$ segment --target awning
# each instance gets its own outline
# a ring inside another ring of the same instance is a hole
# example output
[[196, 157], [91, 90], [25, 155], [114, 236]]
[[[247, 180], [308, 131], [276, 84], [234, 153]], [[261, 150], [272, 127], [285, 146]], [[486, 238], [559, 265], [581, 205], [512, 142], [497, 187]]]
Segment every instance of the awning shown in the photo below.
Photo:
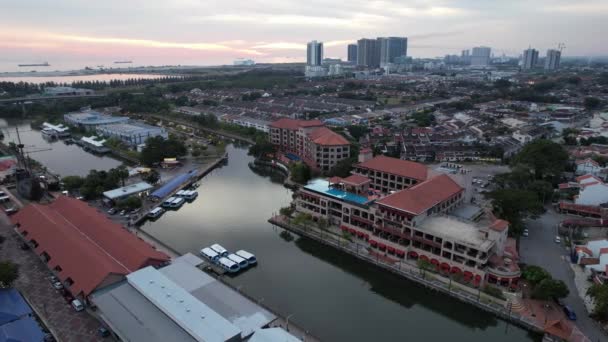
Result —
[[387, 246], [387, 251], [393, 253], [395, 253], [395, 248], [390, 246]]
[[350, 233], [355, 234], [358, 232], [356, 230], [351, 228], [350, 230], [349, 228]]
[[482, 278], [480, 275], [475, 275], [474, 281], [477, 283], [481, 282]]
[[377, 245], [377, 241], [373, 240], [369, 240], [370, 245], [375, 247]]
[[423, 255], [422, 256], [421, 254], [420, 259], [423, 260], [429, 261], [429, 258], [427, 256]]
[[348, 231], [349, 229], [349, 228], [345, 226], [341, 226], [340, 229], [343, 231]]
[[464, 274], [464, 278], [471, 278], [473, 277], [473, 273], [469, 271], [464, 271], [463, 276]]
[[382, 243], [379, 242], [378, 244], [378, 248], [381, 249], [385, 249], [386, 247], [386, 245]]
[[493, 279], [498, 280], [497, 276], [496, 276], [492, 274], [488, 274], [488, 278], [491, 279]]
[[395, 250], [395, 254], [399, 256], [405, 256], [405, 252], [401, 250]]
[[414, 258], [418, 257], [418, 253], [413, 251], [411, 251], [407, 254], [409, 254], [409, 256]]
[[449, 264], [445, 263], [442, 263], [441, 265], [441, 269], [445, 270], [449, 270], [451, 268]]
[[460, 273], [462, 272], [461, 269], [455, 266], [454, 265], [451, 269], [451, 273]]
[[365, 235], [363, 232], [357, 232], [357, 234], [356, 232], [357, 236], [362, 237]]
[[364, 237], [366, 240], [369, 239], [369, 234], [364, 234]]
[[431, 264], [438, 265], [439, 265], [439, 261], [435, 259], [431, 259]]

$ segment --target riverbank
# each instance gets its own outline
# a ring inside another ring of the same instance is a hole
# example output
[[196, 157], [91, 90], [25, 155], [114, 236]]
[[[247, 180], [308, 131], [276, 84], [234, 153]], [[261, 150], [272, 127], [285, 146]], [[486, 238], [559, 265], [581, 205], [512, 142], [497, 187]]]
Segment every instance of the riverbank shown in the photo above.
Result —
[[486, 294], [479, 289], [474, 289], [445, 278], [438, 274], [422, 270], [412, 264], [400, 262], [396, 263], [390, 261], [377, 255], [373, 256], [357, 243], [353, 243], [332, 233], [308, 226], [291, 224], [286, 216], [278, 215], [269, 219], [270, 223], [294, 233], [334, 248], [376, 266], [421, 285], [431, 290], [443, 293], [485, 311], [493, 314], [512, 323], [536, 333], [542, 334], [545, 330], [537, 323], [512, 311], [512, 304], [508, 301], [504, 301]]

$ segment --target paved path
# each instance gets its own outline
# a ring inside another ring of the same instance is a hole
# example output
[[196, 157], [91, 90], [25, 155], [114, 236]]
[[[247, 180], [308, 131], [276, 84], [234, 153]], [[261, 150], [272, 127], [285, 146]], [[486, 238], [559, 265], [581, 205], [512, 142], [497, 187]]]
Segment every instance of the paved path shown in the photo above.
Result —
[[557, 213], [552, 209], [550, 209], [537, 220], [531, 220], [527, 221], [527, 226], [529, 230], [529, 237], [522, 237], [520, 241], [520, 260], [527, 264], [531, 264], [540, 266], [546, 269], [556, 279], [562, 280], [568, 285], [570, 292], [569, 296], [563, 301], [576, 312], [578, 319], [576, 323], [586, 336], [593, 341], [604, 341], [608, 340], [608, 335], [602, 332], [597, 323], [589, 317], [583, 301], [578, 294], [575, 284], [573, 270], [570, 268], [568, 251], [563, 245], [555, 243], [554, 239], [557, 234], [557, 224], [566, 217]]
[[20, 276], [14, 285], [25, 297], [30, 303], [36, 313], [53, 334], [58, 341], [72, 342], [91, 341], [112, 341], [111, 337], [103, 339], [97, 336], [97, 330], [102, 324], [86, 312], [75, 312], [58, 291], [54, 290], [47, 278], [50, 274], [47, 268], [32, 250], [21, 250], [19, 247], [21, 243], [18, 237], [12, 228], [7, 216], [0, 212], [0, 234], [7, 239], [0, 247], [0, 260], [9, 260], [19, 265]]

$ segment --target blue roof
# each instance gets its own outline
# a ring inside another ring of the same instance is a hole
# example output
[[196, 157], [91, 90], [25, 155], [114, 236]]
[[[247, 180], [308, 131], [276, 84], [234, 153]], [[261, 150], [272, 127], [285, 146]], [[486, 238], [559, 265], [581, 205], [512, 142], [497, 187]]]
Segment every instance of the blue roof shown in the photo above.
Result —
[[192, 178], [196, 176], [196, 170], [192, 170], [188, 172], [180, 174], [174, 177], [151, 194], [152, 197], [163, 198], [174, 191], [181, 185]]
[[21, 295], [16, 289], [11, 288], [9, 289], [0, 289], [0, 326], [19, 317], [28, 315], [32, 313], [31, 309], [27, 303]]
[[34, 318], [30, 316], [27, 316], [17, 320], [0, 326], [0, 342], [43, 342], [45, 334], [44, 333]]
[[338, 199], [362, 205], [371, 201], [366, 197], [355, 194], [338, 189], [330, 187], [327, 180], [320, 179], [316, 179], [311, 181], [306, 185], [304, 187], [305, 189], [313, 191], [324, 194], [328, 196], [333, 197]]

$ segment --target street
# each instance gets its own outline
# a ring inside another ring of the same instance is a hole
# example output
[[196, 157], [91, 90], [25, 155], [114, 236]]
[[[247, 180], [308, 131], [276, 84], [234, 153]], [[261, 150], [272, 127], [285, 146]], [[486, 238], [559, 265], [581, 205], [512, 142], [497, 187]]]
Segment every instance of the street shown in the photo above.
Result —
[[577, 319], [576, 324], [587, 337], [592, 341], [605, 341], [608, 337], [602, 332], [597, 323], [589, 317], [583, 301], [578, 294], [573, 277], [573, 272], [569, 265], [570, 261], [568, 251], [563, 244], [554, 243], [555, 236], [557, 235], [557, 224], [567, 216], [555, 212], [552, 208], [549, 208], [546, 213], [536, 220], [530, 220], [526, 221], [526, 225], [529, 230], [529, 236], [520, 238], [520, 261], [527, 264], [540, 266], [547, 270], [555, 279], [563, 280], [567, 285], [570, 291], [569, 296], [563, 301], [574, 310], [577, 315]]

